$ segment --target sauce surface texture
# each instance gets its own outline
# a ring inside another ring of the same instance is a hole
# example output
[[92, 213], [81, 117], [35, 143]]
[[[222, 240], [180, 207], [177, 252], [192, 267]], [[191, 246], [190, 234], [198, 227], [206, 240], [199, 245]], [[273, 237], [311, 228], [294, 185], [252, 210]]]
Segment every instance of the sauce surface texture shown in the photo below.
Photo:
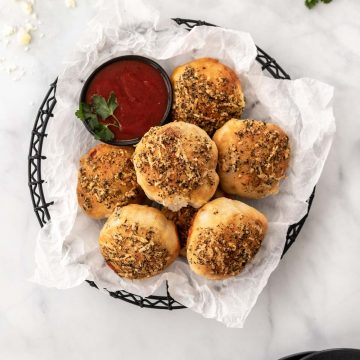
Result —
[[[121, 60], [110, 64], [99, 71], [93, 78], [88, 87], [86, 94], [86, 102], [91, 104], [91, 99], [93, 95], [101, 95], [107, 100], [111, 92], [114, 92], [118, 102], [118, 106], [115, 111], [115, 115], [119, 120], [122, 126], [121, 130], [113, 126], [108, 127], [115, 135], [115, 140], [125, 140], [134, 139], [142, 136], [153, 126], [159, 125], [166, 111], [168, 98], [168, 94], [166, 84], [159, 70], [146, 63], [139, 60]], [[111, 123], [113, 119], [107, 120]], [[108, 122], [101, 120], [104, 123]]]

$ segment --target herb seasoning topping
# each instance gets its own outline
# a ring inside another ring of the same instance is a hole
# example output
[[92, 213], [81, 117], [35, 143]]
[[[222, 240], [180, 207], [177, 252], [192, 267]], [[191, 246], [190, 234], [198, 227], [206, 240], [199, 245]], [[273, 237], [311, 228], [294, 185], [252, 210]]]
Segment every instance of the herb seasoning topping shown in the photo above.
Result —
[[[173, 111], [173, 119], [176, 121], [185, 121], [197, 125], [206, 131], [210, 136], [228, 120], [232, 118], [239, 118], [244, 109], [245, 103], [244, 98], [239, 81], [233, 71], [222, 64], [213, 59], [201, 59], [187, 65], [181, 75], [173, 81], [174, 98]], [[205, 69], [209, 68], [209, 73], [213, 65], [220, 75], [213, 78], [207, 75]], [[203, 61], [204, 66], [200, 66], [200, 61]]]

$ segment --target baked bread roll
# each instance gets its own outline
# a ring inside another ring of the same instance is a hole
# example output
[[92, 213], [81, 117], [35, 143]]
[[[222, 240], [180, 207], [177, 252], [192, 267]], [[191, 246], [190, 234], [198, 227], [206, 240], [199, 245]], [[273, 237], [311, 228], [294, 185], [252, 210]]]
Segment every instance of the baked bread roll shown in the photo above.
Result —
[[117, 146], [113, 146], [105, 144], [98, 144], [87, 152], [80, 160], [80, 167], [78, 175], [77, 192], [78, 202], [80, 206], [91, 218], [98, 219], [105, 218], [109, 216], [117, 205], [123, 206], [132, 203], [137, 203], [142, 201], [144, 195], [139, 185], [137, 184], [135, 170], [131, 159], [134, 151], [133, 147]]
[[134, 163], [138, 182], [148, 197], [174, 211], [189, 205], [197, 209], [207, 202], [215, 193], [219, 180], [216, 170], [218, 152], [215, 144], [205, 131], [194, 125], [182, 122], [173, 122], [161, 127], [153, 127], [146, 133], [136, 147], [134, 155]]
[[139, 279], [151, 277], [160, 273], [175, 260], [179, 253], [180, 247], [179, 242], [174, 223], [166, 219], [160, 210], [143, 205], [137, 205], [134, 204], [123, 207], [118, 207], [108, 219], [105, 224], [100, 233], [99, 244], [101, 252], [108, 266], [120, 276], [129, 279]]
[[190, 228], [188, 240], [187, 256], [191, 269], [197, 274], [209, 279], [218, 280], [238, 275], [256, 254], [260, 247], [267, 230], [267, 220], [265, 216], [255, 209], [239, 201], [226, 198], [218, 198], [204, 205], [197, 213]]
[[274, 124], [255, 120], [239, 120], [233, 119], [229, 121], [215, 133], [213, 138], [219, 150], [218, 172], [222, 189], [229, 194], [233, 194], [248, 198], [259, 199], [277, 193], [279, 189], [280, 182], [284, 177], [289, 164], [290, 156], [289, 138], [281, 128]]
[[234, 71], [214, 58], [201, 58], [177, 67], [173, 72], [171, 76], [174, 97], [172, 115], [174, 121], [185, 121], [197, 125], [206, 131], [210, 136], [228, 120], [235, 117], [240, 117], [245, 106], [245, 101], [240, 82]]

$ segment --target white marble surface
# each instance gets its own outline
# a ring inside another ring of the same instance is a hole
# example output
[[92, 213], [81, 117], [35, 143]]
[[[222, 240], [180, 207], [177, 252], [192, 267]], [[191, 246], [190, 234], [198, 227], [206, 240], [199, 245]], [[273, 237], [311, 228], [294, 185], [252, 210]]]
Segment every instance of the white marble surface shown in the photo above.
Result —
[[[304, 7], [302, 0], [285, 1], [281, 0], [189, 0], [177, 1], [155, 0], [148, 1], [159, 8], [165, 16], [201, 19], [221, 25], [250, 32], [257, 43], [278, 60], [293, 78], [308, 76], [333, 84], [336, 89], [334, 106], [338, 130], [332, 150], [317, 189], [317, 193], [311, 214], [299, 238], [274, 273], [249, 317], [244, 329], [228, 329], [215, 321], [207, 320], [187, 310], [169, 312], [141, 309], [111, 298], [85, 285], [65, 291], [43, 288], [26, 281], [32, 272], [34, 240], [38, 227], [31, 205], [27, 184], [27, 155], [30, 133], [36, 112], [48, 85], [60, 71], [62, 61], [71, 50], [84, 24], [96, 12], [95, 1], [78, 0], [78, 8], [67, 9], [62, 1], [38, 1], [34, 5], [41, 21], [29, 51], [25, 52], [14, 40], [7, 48], [0, 43], [0, 58], [5, 58], [6, 65], [16, 64], [27, 72], [19, 81], [12, 81], [14, 75], [0, 70], [0, 147], [1, 195], [0, 218], [3, 231], [0, 246], [0, 359], [97, 359], [101, 357], [131, 358], [186, 359], [194, 356], [200, 359], [274, 359], [292, 352], [333, 347], [360, 347], [360, 204], [360, 103], [358, 99], [360, 91], [360, 2], [356, 0], [335, 0], [329, 5], [320, 5], [311, 11]], [[26, 18], [14, 1], [0, 0], [0, 30], [5, 23], [22, 25]]]

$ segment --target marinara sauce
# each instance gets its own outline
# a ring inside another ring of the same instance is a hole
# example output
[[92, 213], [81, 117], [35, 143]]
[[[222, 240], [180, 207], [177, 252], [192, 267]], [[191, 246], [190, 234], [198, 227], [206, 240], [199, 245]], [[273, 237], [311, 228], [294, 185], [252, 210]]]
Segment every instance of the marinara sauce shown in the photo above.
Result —
[[[88, 87], [86, 93], [86, 102], [91, 104], [91, 99], [93, 95], [102, 95], [106, 100], [113, 91], [118, 101], [118, 106], [114, 113], [121, 124], [121, 129], [110, 125], [109, 128], [114, 134], [114, 140], [128, 140], [140, 137], [146, 133], [152, 126], [159, 125], [164, 116], [167, 109], [168, 99], [168, 90], [164, 78], [159, 70], [147, 63], [136, 59], [127, 59], [111, 63], [103, 68], [95, 74]], [[104, 123], [113, 122], [113, 119], [109, 118], [108, 120], [100, 120]]]

